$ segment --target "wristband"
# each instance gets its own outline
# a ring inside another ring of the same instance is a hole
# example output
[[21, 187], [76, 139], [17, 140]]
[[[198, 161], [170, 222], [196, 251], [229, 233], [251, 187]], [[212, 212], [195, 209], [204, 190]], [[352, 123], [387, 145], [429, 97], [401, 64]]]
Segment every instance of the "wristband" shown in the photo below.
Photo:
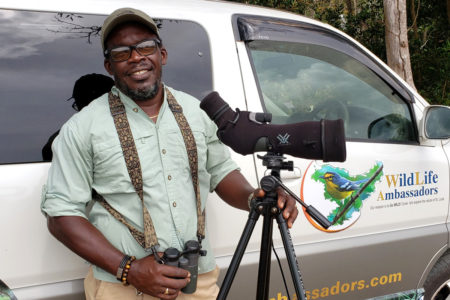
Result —
[[127, 262], [131, 257], [125, 254], [121, 261], [116, 274], [116, 279], [119, 281], [121, 281], [122, 277], [122, 274], [124, 269]]

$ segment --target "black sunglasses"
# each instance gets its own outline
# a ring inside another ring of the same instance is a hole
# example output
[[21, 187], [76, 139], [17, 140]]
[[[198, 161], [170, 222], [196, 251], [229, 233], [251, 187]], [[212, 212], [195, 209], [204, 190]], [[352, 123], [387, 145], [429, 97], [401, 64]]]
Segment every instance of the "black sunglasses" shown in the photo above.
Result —
[[153, 54], [157, 51], [158, 45], [162, 42], [158, 39], [148, 39], [150, 40], [145, 40], [137, 44], [129, 46], [122, 46], [110, 49], [105, 50], [104, 53], [105, 57], [110, 57], [112, 61], [117, 62], [125, 61], [129, 59], [133, 50], [136, 50], [139, 55], [144, 56], [148, 56]]

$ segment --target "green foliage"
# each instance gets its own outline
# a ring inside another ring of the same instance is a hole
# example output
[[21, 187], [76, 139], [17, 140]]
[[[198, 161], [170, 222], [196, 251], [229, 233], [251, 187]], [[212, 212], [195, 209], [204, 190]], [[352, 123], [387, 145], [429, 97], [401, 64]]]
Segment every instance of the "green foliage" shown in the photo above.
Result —
[[384, 15], [383, 3], [382, 0], [367, 0], [360, 4], [359, 10], [354, 14], [347, 14], [345, 18], [347, 19], [347, 24], [343, 30], [370, 50], [377, 56], [384, 61], [386, 61], [385, 34]]
[[[445, 1], [415, 0], [416, 11], [419, 4], [417, 22], [417, 30], [411, 29], [409, 33], [409, 44], [414, 80], [419, 92], [432, 103], [446, 105], [450, 106], [450, 28], [446, 13], [446, 5]], [[413, 23], [412, 17], [409, 14], [408, 19], [409, 24]]]
[[290, 11], [295, 13], [304, 14], [305, 9], [309, 6], [308, 5], [305, 1], [290, 0], [227, 0], [233, 2], [237, 2], [268, 7], [282, 9]]
[[[417, 31], [412, 26], [409, 32], [409, 45], [414, 81], [419, 93], [431, 103], [435, 104], [450, 105], [450, 28], [446, 11], [446, 1], [424, 0], [414, 0], [415, 7], [418, 12], [417, 23]], [[346, 10], [342, 0], [235, 0], [231, 1], [258, 5], [286, 10], [320, 20], [342, 30], [360, 42], [382, 60], [386, 62], [385, 34], [383, 0], [359, 0], [355, 13], [351, 13]], [[408, 15], [408, 26], [412, 25], [414, 20], [411, 15]], [[408, 0], [408, 13], [411, 14], [411, 0]]]

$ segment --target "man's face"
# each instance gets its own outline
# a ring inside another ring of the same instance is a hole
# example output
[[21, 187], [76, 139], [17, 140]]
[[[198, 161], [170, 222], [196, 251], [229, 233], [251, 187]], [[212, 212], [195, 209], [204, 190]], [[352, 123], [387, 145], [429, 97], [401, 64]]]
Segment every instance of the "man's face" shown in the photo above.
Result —
[[[109, 74], [114, 76], [116, 85], [122, 92], [131, 98], [136, 101], [144, 101], [154, 98], [161, 86], [162, 66], [166, 64], [167, 56], [166, 48], [158, 46], [156, 52], [148, 56], [141, 56], [134, 48], [129, 59], [125, 61], [117, 62], [113, 61], [109, 58], [105, 58], [104, 65]], [[147, 28], [139, 24], [133, 23], [128, 23], [120, 25], [111, 32], [106, 43], [106, 48], [110, 49], [123, 46], [130, 46], [135, 45], [145, 40], [156, 38], [158, 37]]]

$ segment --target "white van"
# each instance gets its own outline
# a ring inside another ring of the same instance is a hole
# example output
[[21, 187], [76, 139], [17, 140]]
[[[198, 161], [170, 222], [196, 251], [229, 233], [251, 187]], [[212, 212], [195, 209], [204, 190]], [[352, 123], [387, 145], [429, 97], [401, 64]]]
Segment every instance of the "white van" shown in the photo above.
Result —
[[[295, 14], [228, 2], [197, 0], [124, 0], [30, 1], [2, 0], [0, 4], [0, 183], [0, 299], [51, 299], [84, 299], [82, 281], [89, 265], [49, 235], [44, 217], [40, 211], [40, 194], [51, 163], [42, 161], [42, 148], [49, 138], [75, 112], [66, 100], [71, 97], [74, 82], [83, 74], [105, 73], [98, 33], [105, 17], [115, 9], [127, 6], [141, 9], [159, 21], [162, 38], [169, 54], [162, 78], [167, 84], [201, 99], [214, 89], [233, 107], [254, 112], [270, 112], [273, 124], [287, 124], [325, 119], [344, 119], [348, 160], [342, 163], [313, 161], [287, 155], [294, 165], [294, 170], [281, 172], [281, 179], [287, 187], [330, 220], [334, 219], [357, 191], [340, 191], [336, 187], [343, 183], [360, 185], [382, 168], [370, 184], [331, 227], [323, 229], [306, 214], [301, 214], [290, 231], [308, 299], [364, 299], [384, 296], [388, 299], [420, 299], [425, 290], [425, 299], [447, 299], [450, 293], [449, 200], [450, 111], [448, 107], [431, 106], [382, 62], [356, 41], [330, 26]], [[247, 213], [228, 206], [212, 194], [207, 207], [207, 220], [215, 256], [224, 276], [248, 217]], [[259, 225], [251, 238], [227, 299], [253, 299], [256, 292], [260, 238]], [[286, 266], [284, 248], [278, 232], [274, 229], [273, 244], [282, 262], [290, 288], [287, 292], [276, 263], [272, 266], [269, 300], [295, 299]], [[233, 152], [232, 156], [255, 187], [267, 171], [255, 154], [243, 156]]]

